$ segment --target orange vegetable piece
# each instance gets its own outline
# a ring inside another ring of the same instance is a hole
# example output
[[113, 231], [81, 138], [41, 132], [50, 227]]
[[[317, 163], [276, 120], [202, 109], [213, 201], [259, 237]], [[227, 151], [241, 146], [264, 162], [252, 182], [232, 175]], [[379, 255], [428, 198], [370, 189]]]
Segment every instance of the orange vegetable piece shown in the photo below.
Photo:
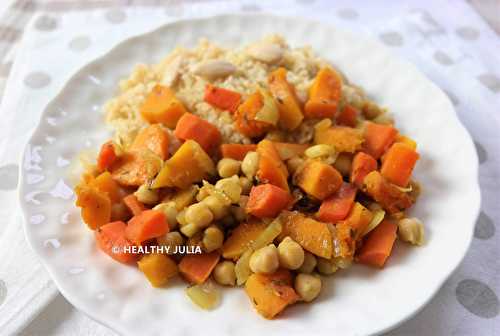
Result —
[[151, 239], [161, 236], [169, 232], [169, 226], [165, 215], [162, 211], [156, 210], [143, 210], [140, 214], [136, 215], [131, 219], [129, 221], [126, 230], [126, 237], [135, 244], [139, 246], [145, 241]]
[[310, 160], [305, 163], [303, 168], [297, 173], [296, 177], [297, 185], [308, 194], [319, 200], [323, 200], [335, 193], [341, 186], [343, 181], [341, 175], [334, 167], [322, 162], [314, 160]]
[[269, 183], [281, 188], [289, 192], [289, 188], [287, 179], [288, 177], [288, 171], [273, 143], [267, 139], [260, 141], [257, 147], [257, 151], [259, 154], [259, 167], [257, 172], [257, 176], [261, 184], [262, 183]]
[[126, 238], [125, 233], [127, 226], [123, 221], [116, 221], [103, 225], [95, 231], [95, 237], [98, 247], [105, 253], [115, 260], [122, 263], [132, 263], [136, 261], [138, 257], [138, 254], [128, 253], [125, 249], [131, 250], [134, 245]]
[[410, 147], [411, 149], [416, 150], [417, 146], [417, 143], [412, 139], [406, 136], [402, 135], [398, 133], [398, 134], [396, 137], [395, 142], [402, 143], [403, 143]]
[[185, 140], [191, 139], [197, 142], [207, 153], [211, 153], [213, 149], [219, 145], [222, 139], [221, 135], [217, 127], [197, 116], [190, 113], [186, 113], [178, 121], [174, 134], [178, 139]]
[[390, 255], [396, 238], [397, 225], [389, 220], [384, 220], [371, 232], [369, 233], [365, 242], [359, 251], [356, 258], [359, 263], [381, 268], [383, 267], [387, 259]]
[[289, 130], [294, 130], [299, 126], [304, 118], [299, 101], [296, 95], [294, 87], [286, 80], [287, 72], [285, 68], [280, 67], [269, 75], [268, 82], [269, 89], [278, 107], [280, 114], [280, 119], [279, 123], [282, 128]]
[[366, 176], [363, 183], [363, 191], [373, 198], [377, 202], [390, 214], [402, 211], [412, 206], [414, 201], [411, 196], [401, 190], [396, 186], [387, 181], [378, 171], [373, 171]]
[[154, 178], [160, 170], [163, 161], [155, 154], [148, 150], [142, 150], [140, 151], [132, 150], [123, 154], [113, 165], [110, 170], [113, 178], [116, 181], [120, 184], [126, 186], [139, 186]]
[[222, 250], [222, 254], [224, 258], [236, 260], [243, 254], [252, 243], [266, 228], [267, 224], [261, 221], [257, 220], [253, 220], [248, 222], [244, 222], [238, 225], [231, 233], [231, 234], [224, 243]]
[[338, 191], [328, 198], [323, 201], [316, 216], [320, 220], [325, 222], [336, 223], [337, 221], [345, 219], [349, 213], [354, 203], [354, 200], [356, 195], [357, 189], [350, 184], [344, 182], [341, 186]]
[[362, 132], [359, 130], [354, 128], [342, 126], [336, 126], [325, 129], [321, 129], [316, 131], [314, 140], [316, 144], [325, 144], [333, 146], [338, 152], [344, 152], [353, 153], [361, 149], [364, 140]]
[[225, 158], [231, 158], [240, 161], [242, 161], [248, 152], [252, 151], [256, 151], [257, 147], [257, 145], [253, 144], [222, 144], [220, 147], [222, 155]]
[[364, 232], [366, 228], [371, 221], [373, 217], [372, 212], [366, 208], [361, 204], [359, 202], [355, 202], [347, 218], [340, 224], [344, 225], [345, 224], [349, 226], [352, 230], [351, 235], [354, 239], [358, 239]]
[[164, 254], [158, 253], [151, 253], [143, 256], [138, 262], [138, 267], [145, 275], [153, 287], [161, 287], [168, 283], [169, 279], [173, 277], [178, 274], [178, 270], [177, 265], [173, 259], [168, 256]]
[[129, 194], [123, 198], [123, 201], [126, 206], [134, 216], [138, 215], [147, 209], [144, 204], [140, 202], [134, 194]]
[[169, 138], [167, 133], [159, 124], [155, 124], [147, 127], [141, 130], [134, 140], [130, 148], [130, 149], [139, 151], [145, 148], [149, 150], [157, 155], [163, 160], [167, 159], [168, 155]]
[[109, 222], [111, 218], [111, 200], [107, 193], [92, 187], [86, 186], [78, 186], [75, 191], [77, 196], [76, 206], [81, 207], [81, 214], [83, 221], [87, 224], [90, 229], [94, 230]]
[[234, 114], [241, 102], [241, 94], [237, 92], [207, 84], [205, 91], [204, 100], [206, 102], [214, 107], [224, 110], [227, 110]]
[[357, 116], [359, 112], [356, 108], [351, 105], [347, 104], [342, 109], [340, 113], [336, 118], [337, 124], [350, 127], [355, 127], [357, 122]]
[[88, 183], [90, 187], [93, 187], [102, 192], [107, 193], [112, 203], [120, 202], [122, 194], [122, 190], [116, 181], [112, 178], [111, 174], [107, 171], [105, 171], [92, 180]]
[[308, 144], [299, 144], [291, 143], [277, 142], [273, 142], [274, 145], [279, 154], [279, 155], [283, 161], [287, 160], [295, 156], [301, 156], [303, 155], [305, 151], [309, 146]]
[[288, 236], [297, 242], [306, 250], [320, 257], [327, 258], [327, 259], [331, 258], [333, 252], [332, 235], [327, 224], [305, 216], [298, 212], [283, 211], [281, 216], [282, 222], [282, 231], [280, 235], [281, 238]]
[[364, 137], [365, 137], [365, 141], [363, 145], [365, 152], [371, 155], [374, 159], [379, 159], [384, 153], [392, 144], [395, 140], [398, 132], [393, 126], [377, 124], [372, 122], [367, 122], [366, 125]]
[[143, 118], [150, 123], [160, 123], [172, 129], [175, 128], [178, 121], [181, 117], [187, 111], [182, 102], [176, 98], [174, 93], [170, 88], [157, 84], [148, 95], [140, 109], [140, 113]]
[[97, 168], [101, 171], [109, 169], [117, 159], [118, 157], [116, 153], [114, 145], [112, 141], [108, 141], [102, 145], [97, 159]]
[[331, 118], [335, 116], [341, 96], [342, 78], [332, 67], [325, 67], [318, 72], [309, 91], [309, 100], [305, 103], [304, 114], [306, 118]]
[[181, 260], [179, 264], [179, 270], [182, 275], [188, 282], [197, 284], [201, 284], [206, 281], [217, 264], [220, 258], [220, 251], [214, 251], [210, 253], [196, 254], [188, 254], [184, 256]]
[[384, 157], [381, 169], [381, 174], [390, 182], [399, 186], [404, 187], [408, 185], [414, 166], [419, 158], [419, 154], [415, 150], [403, 143], [394, 143], [387, 152]]
[[355, 185], [360, 188], [362, 187], [364, 178], [368, 174], [372, 171], [377, 170], [378, 165], [376, 160], [371, 156], [363, 152], [358, 152], [354, 157], [352, 162], [351, 171], [350, 181]]
[[299, 296], [293, 288], [291, 274], [288, 270], [282, 269], [278, 269], [275, 273], [267, 275], [263, 274], [252, 274], [245, 283], [245, 290], [258, 313], [268, 319], [272, 319], [288, 306], [299, 300]]
[[262, 95], [259, 91], [252, 94], [240, 105], [235, 114], [235, 125], [238, 131], [243, 134], [247, 136], [252, 138], [261, 136], [274, 127], [272, 124], [257, 120], [255, 120], [257, 113], [261, 110], [264, 105], [264, 99]]
[[262, 184], [257, 186], [252, 187], [246, 207], [246, 212], [260, 218], [268, 217], [269, 218], [275, 217], [291, 202], [291, 198], [288, 192], [278, 187], [271, 184]]

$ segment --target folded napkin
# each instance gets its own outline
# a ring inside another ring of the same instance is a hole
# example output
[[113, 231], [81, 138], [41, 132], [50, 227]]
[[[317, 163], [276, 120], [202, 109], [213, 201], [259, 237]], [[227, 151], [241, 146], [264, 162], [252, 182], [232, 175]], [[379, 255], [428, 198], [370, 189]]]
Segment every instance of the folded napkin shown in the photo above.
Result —
[[[177, 1], [153, 1], [141, 0], [118, 7], [123, 1], [88, 2], [68, 3], [61, 1], [46, 2], [39, 6], [45, 12], [37, 13], [25, 29], [22, 23], [29, 8], [15, 9], [16, 13], [23, 12], [22, 20], [11, 20], [18, 30], [24, 30], [24, 37], [16, 52], [11, 51], [2, 63], [14, 62], [4, 93], [0, 114], [0, 203], [0, 259], [0, 330], [2, 335], [17, 334], [29, 323], [23, 334], [114, 335], [112, 331], [72, 309], [65, 300], [59, 297], [55, 287], [24, 239], [15, 190], [19, 157], [44, 108], [74, 72], [124, 38], [147, 31], [167, 22], [193, 16], [250, 11], [267, 11], [283, 15], [305, 16], [373, 36], [416, 65], [449, 94], [462, 121], [474, 138], [480, 158], [480, 180], [483, 197], [483, 210], [477, 224], [474, 240], [466, 260], [423, 311], [390, 334], [397, 335], [445, 335], [492, 334], [499, 329], [500, 265], [494, 260], [499, 254], [500, 239], [493, 220], [500, 217], [500, 210], [494, 202], [500, 197], [500, 161], [493, 155], [500, 151], [500, 116], [495, 110], [500, 104], [500, 75], [494, 72], [500, 49], [498, 38], [464, 1], [438, 1], [427, 4], [426, 8], [414, 8], [403, 2], [363, 2], [363, 7], [356, 8], [348, 1], [265, 1], [219, 1], [184, 3]], [[129, 4], [140, 3], [140, 8]], [[39, 314], [38, 318], [29, 324]]]

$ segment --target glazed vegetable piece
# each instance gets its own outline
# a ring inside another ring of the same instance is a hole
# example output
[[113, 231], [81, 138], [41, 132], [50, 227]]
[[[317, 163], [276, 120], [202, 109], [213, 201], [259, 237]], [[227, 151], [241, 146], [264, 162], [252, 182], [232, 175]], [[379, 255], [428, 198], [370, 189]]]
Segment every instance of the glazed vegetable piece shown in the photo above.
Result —
[[351, 184], [343, 182], [341, 186], [338, 191], [328, 198], [323, 201], [320, 207], [316, 216], [319, 220], [325, 222], [336, 223], [337, 221], [345, 219], [349, 213], [353, 205], [357, 190]]
[[187, 281], [191, 283], [200, 284], [206, 281], [217, 264], [220, 258], [220, 251], [214, 251], [210, 253], [196, 254], [188, 254], [184, 256], [181, 260], [179, 264], [179, 270], [182, 275]]
[[352, 162], [350, 180], [353, 184], [359, 188], [361, 188], [363, 184], [363, 181], [366, 175], [375, 170], [377, 170], [378, 165], [376, 160], [370, 155], [363, 152], [358, 152], [354, 157]]
[[388, 257], [390, 256], [394, 242], [396, 238], [397, 225], [389, 220], [385, 220], [377, 226], [367, 237], [366, 241], [357, 254], [356, 258], [359, 263], [381, 268], [383, 267]]
[[398, 132], [393, 126], [389, 125], [384, 125], [378, 124], [371, 122], [366, 122], [366, 125], [364, 135], [365, 141], [363, 145], [363, 150], [367, 153], [371, 155], [375, 159], [379, 159], [392, 144], [395, 140]]
[[179, 120], [175, 129], [174, 134], [178, 139], [185, 140], [194, 140], [202, 147], [205, 152], [210, 153], [220, 144], [222, 138], [218, 128], [209, 122], [191, 113], [185, 113]]
[[126, 230], [126, 236], [130, 241], [139, 246], [140, 245], [147, 240], [162, 236], [169, 232], [169, 227], [164, 212], [157, 210], [146, 210], [129, 220]]
[[291, 198], [288, 192], [278, 187], [271, 184], [263, 184], [252, 187], [247, 205], [245, 211], [259, 218], [263, 218], [267, 217], [270, 218], [275, 217], [291, 202]]
[[168, 256], [164, 254], [156, 253], [152, 253], [143, 256], [138, 262], [138, 268], [142, 271], [153, 287], [161, 287], [167, 284], [169, 280], [173, 277], [178, 274], [177, 263]]
[[292, 286], [292, 277], [290, 272], [283, 269], [281, 269], [272, 274], [252, 274], [248, 279], [245, 286], [245, 290], [257, 311], [264, 317], [268, 319], [272, 319], [282, 311], [289, 305], [295, 303], [299, 298]]
[[179, 190], [174, 193], [169, 195], [162, 200], [165, 202], [173, 202], [177, 211], [179, 212], [185, 208], [190, 205], [195, 201], [195, 197], [199, 190], [199, 187], [195, 185], [191, 185], [183, 189]]
[[175, 128], [178, 121], [181, 117], [187, 111], [182, 102], [176, 98], [174, 93], [170, 88], [160, 85], [156, 85], [148, 95], [140, 109], [140, 113], [143, 118], [150, 123], [160, 123], [172, 129]]
[[357, 116], [359, 115], [359, 111], [354, 107], [352, 105], [346, 104], [342, 109], [336, 119], [337, 123], [337, 124], [350, 127], [355, 127], [357, 123]]
[[287, 179], [288, 177], [288, 172], [286, 166], [281, 159], [272, 141], [267, 140], [261, 140], [257, 147], [257, 152], [259, 155], [259, 164], [257, 174], [260, 183], [269, 183], [281, 188], [288, 192], [289, 188]]
[[174, 186], [182, 189], [186, 189], [193, 183], [199, 182], [207, 178], [211, 175], [215, 175], [216, 172], [214, 164], [212, 160], [196, 141], [192, 140], [186, 140], [170, 159], [165, 162], [162, 169], [152, 184], [152, 188], [158, 188], [168, 186]]
[[411, 149], [416, 150], [417, 146], [417, 144], [414, 140], [409, 137], [398, 133], [395, 140], [396, 143], [402, 143], [406, 145], [411, 148]]
[[235, 125], [238, 131], [243, 134], [251, 138], [258, 137], [264, 135], [268, 131], [273, 128], [272, 124], [266, 122], [255, 120], [256, 116], [261, 110], [264, 106], [264, 98], [260, 91], [256, 91], [256, 92], [247, 97], [247, 99], [240, 105], [235, 114]]
[[205, 88], [204, 101], [213, 106], [220, 109], [229, 111], [234, 114], [241, 102], [241, 95], [237, 92], [208, 84]]
[[126, 206], [134, 216], [138, 215], [147, 209], [144, 204], [140, 202], [134, 194], [130, 194], [123, 198], [123, 201]]
[[278, 107], [280, 115], [280, 126], [285, 129], [290, 130], [296, 129], [301, 123], [304, 117], [294, 89], [287, 80], [287, 72], [285, 68], [280, 67], [269, 75], [268, 80], [268, 85], [271, 93]]
[[334, 117], [337, 111], [341, 96], [342, 80], [341, 76], [332, 67], [325, 67], [318, 72], [309, 91], [309, 100], [305, 103], [304, 113], [307, 118], [330, 118]]
[[199, 307], [205, 310], [210, 310], [216, 308], [220, 300], [220, 294], [217, 288], [210, 282], [207, 282], [202, 284], [189, 286], [186, 290], [186, 294], [191, 300], [194, 303]]
[[295, 175], [296, 184], [309, 195], [319, 200], [323, 200], [335, 193], [342, 185], [342, 177], [338, 171], [334, 167], [322, 162], [314, 160], [308, 160], [301, 170]]
[[95, 237], [98, 247], [109, 256], [119, 262], [124, 263], [131, 263], [136, 261], [138, 255], [133, 253], [127, 253], [126, 249], [130, 249], [135, 245], [127, 239], [125, 232], [127, 226], [124, 222], [116, 221], [103, 225], [95, 231]]
[[224, 158], [231, 158], [235, 160], [242, 161], [245, 157], [248, 152], [255, 151], [257, 147], [257, 145], [253, 144], [222, 144], [220, 147], [221, 153]]
[[390, 214], [393, 214], [404, 210], [412, 206], [413, 201], [410, 195], [401, 190], [397, 186], [390, 183], [377, 171], [373, 171], [366, 176], [363, 183], [363, 191], [373, 198], [377, 202]]
[[109, 169], [117, 159], [118, 158], [117, 151], [115, 147], [115, 145], [112, 141], [108, 141], [102, 145], [97, 159], [97, 168], [101, 171]]
[[360, 130], [349, 127], [341, 126], [332, 126], [334, 127], [316, 129], [315, 133], [314, 142], [317, 144], [326, 144], [334, 147], [336, 151], [340, 153], [344, 152], [353, 153], [361, 149], [364, 140], [362, 132]]
[[380, 172], [388, 181], [401, 187], [406, 187], [410, 179], [414, 167], [420, 155], [413, 149], [404, 143], [395, 142], [389, 149], [383, 158], [382, 166]]
[[112, 203], [116, 203], [120, 202], [121, 198], [123, 192], [116, 181], [112, 178], [111, 174], [107, 171], [106, 171], [93, 178], [88, 184], [89, 186], [95, 188], [100, 191], [107, 193]]
[[274, 145], [279, 154], [280, 158], [284, 161], [285, 161], [295, 156], [302, 156], [306, 150], [309, 146], [310, 145], [304, 144], [289, 143], [279, 142], [273, 142]]
[[248, 222], [244, 222], [240, 224], [232, 231], [230, 235], [225, 242], [222, 249], [223, 257], [226, 259], [231, 259], [235, 260], [240, 257], [255, 239], [265, 230], [267, 226], [264, 222], [257, 220], [252, 220]]
[[329, 259], [332, 255], [333, 248], [332, 241], [332, 235], [326, 223], [317, 221], [311, 218], [309, 218], [298, 212], [284, 211], [280, 217], [282, 221], [282, 231], [280, 235], [281, 238], [288, 236], [296, 242], [300, 244], [303, 248], [317, 256]]
[[114, 163], [110, 169], [113, 179], [123, 186], [139, 186], [153, 179], [160, 170], [162, 164], [162, 160], [158, 156], [147, 149], [144, 149], [139, 151], [131, 150], [125, 153]]
[[337, 223], [337, 227], [341, 226], [346, 225], [350, 228], [352, 238], [355, 240], [359, 239], [364, 232], [371, 221], [373, 217], [371, 211], [366, 208], [358, 202], [355, 202], [347, 218], [341, 222]]
[[167, 159], [168, 155], [169, 137], [165, 130], [158, 124], [154, 124], [147, 127], [140, 131], [134, 140], [130, 148], [130, 149], [139, 151], [143, 149], [148, 149], [157, 155], [163, 160]]
[[83, 220], [90, 229], [94, 230], [105, 224], [110, 222], [111, 216], [111, 201], [107, 193], [99, 190], [95, 188], [84, 185], [76, 187], [76, 196], [77, 194], [76, 206], [81, 207], [81, 215]]

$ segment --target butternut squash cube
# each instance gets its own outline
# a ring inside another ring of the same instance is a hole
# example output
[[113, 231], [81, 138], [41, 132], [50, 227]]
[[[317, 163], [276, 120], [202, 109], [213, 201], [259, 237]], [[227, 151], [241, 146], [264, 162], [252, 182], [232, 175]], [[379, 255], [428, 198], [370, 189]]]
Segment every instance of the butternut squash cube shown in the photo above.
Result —
[[353, 128], [341, 126], [336, 126], [325, 129], [318, 129], [315, 133], [314, 143], [319, 144], [326, 144], [332, 146], [339, 152], [344, 152], [353, 153], [361, 149], [364, 141], [363, 133], [360, 130]]
[[305, 163], [304, 167], [300, 170], [296, 176], [297, 185], [308, 194], [316, 199], [323, 200], [331, 195], [341, 187], [343, 179], [341, 175], [334, 167], [322, 162], [314, 160], [310, 160]]
[[271, 73], [268, 79], [268, 83], [270, 91], [278, 107], [280, 114], [280, 119], [279, 123], [282, 128], [289, 130], [293, 130], [300, 125], [304, 117], [294, 89], [289, 83], [286, 78], [287, 73], [285, 68], [279, 68]]
[[247, 249], [258, 236], [266, 229], [267, 225], [263, 222], [255, 220], [255, 221], [241, 223], [234, 229], [229, 237], [225, 242], [222, 249], [223, 257], [226, 259], [231, 259], [235, 260], [239, 258]]
[[306, 118], [333, 118], [337, 111], [341, 97], [342, 79], [340, 75], [333, 68], [327, 67], [321, 69], [316, 76], [309, 91], [309, 99], [306, 103], [305, 108], [305, 114]]
[[87, 186], [78, 186], [75, 191], [77, 196], [76, 205], [81, 208], [81, 214], [83, 221], [87, 224], [90, 229], [94, 230], [105, 224], [109, 223], [111, 219], [111, 202], [110, 198], [106, 192], [101, 191], [96, 188]]
[[168, 256], [163, 254], [157, 253], [151, 253], [143, 256], [138, 262], [138, 268], [142, 271], [153, 287], [161, 287], [165, 285], [169, 280], [171, 278], [178, 274], [178, 268], [176, 263]]
[[172, 129], [176, 127], [177, 122], [183, 114], [188, 112], [180, 100], [176, 98], [172, 90], [167, 87], [157, 84], [152, 90], [146, 98], [140, 109], [140, 113], [143, 118], [150, 123], [161, 123]]

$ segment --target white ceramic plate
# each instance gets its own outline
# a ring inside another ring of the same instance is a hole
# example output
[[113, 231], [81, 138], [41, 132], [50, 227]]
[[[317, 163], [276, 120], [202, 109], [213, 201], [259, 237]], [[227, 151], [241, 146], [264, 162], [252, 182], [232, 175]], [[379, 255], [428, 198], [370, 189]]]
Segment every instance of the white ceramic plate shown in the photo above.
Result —
[[[363, 335], [380, 333], [394, 327], [413, 315], [427, 303], [463, 258], [470, 243], [481, 200], [477, 180], [477, 157], [470, 137], [458, 120], [446, 95], [411, 65], [396, 58], [377, 42], [312, 21], [263, 15], [231, 15], [168, 24], [152, 32], [124, 41], [110, 52], [81, 69], [66, 85], [60, 94], [48, 105], [24, 155], [20, 196], [25, 218], [25, 230], [29, 241], [65, 297], [78, 308], [97, 320], [124, 334], [214, 335], [303, 334], [328, 335]], [[86, 147], [96, 147], [111, 135], [105, 130], [100, 106], [116, 92], [118, 80], [130, 72], [134, 64], [156, 62], [177, 45], [193, 46], [202, 36], [226, 46], [236, 46], [275, 32], [284, 35], [292, 46], [311, 45], [314, 50], [340, 68], [352, 82], [361, 85], [379, 103], [390, 108], [400, 129], [418, 142], [421, 157], [414, 174], [424, 187], [424, 193], [411, 213], [425, 222], [428, 241], [423, 248], [414, 248], [398, 243], [383, 272], [358, 265], [325, 279], [322, 294], [313, 305], [300, 304], [290, 308], [279, 318], [273, 321], [265, 320], [255, 313], [242, 289], [224, 289], [222, 305], [216, 310], [208, 313], [198, 310], [184, 295], [185, 284], [175, 283], [165, 289], [153, 289], [136, 269], [118, 264], [97, 250], [92, 234], [80, 220], [68, 178], [69, 163]]]

